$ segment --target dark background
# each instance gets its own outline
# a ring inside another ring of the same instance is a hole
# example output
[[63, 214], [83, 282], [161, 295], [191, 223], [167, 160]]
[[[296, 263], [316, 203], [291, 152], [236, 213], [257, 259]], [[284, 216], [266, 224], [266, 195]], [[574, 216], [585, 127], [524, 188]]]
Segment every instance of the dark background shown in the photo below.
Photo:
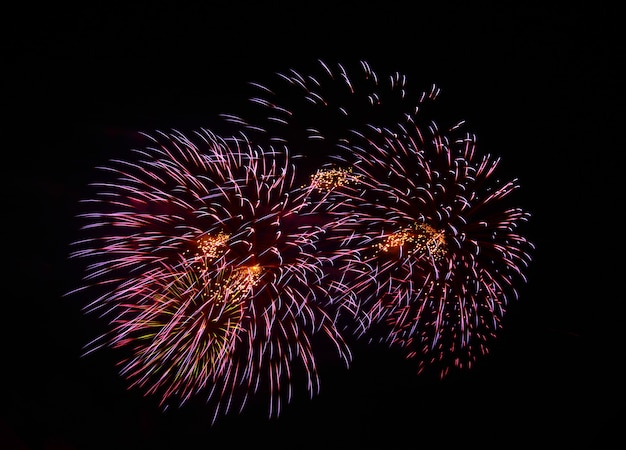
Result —
[[[432, 2], [438, 6], [395, 2], [304, 2], [256, 4], [237, 2], [208, 2], [203, 6], [97, 3], [24, 5], [2, 15], [3, 150], [5, 283], [2, 304], [2, 382], [0, 410], [0, 449], [77, 449], [306, 448], [444, 448], [451, 444], [507, 448], [517, 444], [558, 448], [579, 444], [600, 448], [619, 435], [623, 420], [623, 349], [619, 308], [624, 291], [614, 291], [623, 272], [623, 136], [618, 139], [617, 61], [623, 58], [623, 48], [617, 42], [617, 11], [600, 2], [527, 5], [474, 6]], [[76, 230], [75, 207], [96, 165], [126, 153], [128, 138], [137, 131], [177, 128], [183, 131], [215, 125], [217, 115], [246, 104], [242, 86], [278, 71], [309, 66], [317, 59], [336, 61], [367, 59], [377, 72], [401, 71], [409, 75], [409, 83], [438, 84], [457, 118], [465, 118], [478, 135], [479, 148], [503, 157], [505, 170], [521, 179], [523, 205], [534, 214], [526, 230], [537, 247], [526, 284], [505, 319], [505, 328], [491, 352], [469, 371], [455, 372], [443, 380], [415, 375], [415, 366], [389, 350], [357, 346], [351, 369], [330, 365], [321, 369], [322, 393], [313, 399], [297, 397], [278, 419], [267, 419], [264, 405], [253, 405], [240, 416], [228, 416], [210, 428], [208, 415], [197, 405], [162, 414], [152, 401], [126, 388], [115, 372], [113, 355], [106, 351], [81, 359], [81, 347], [93, 334], [95, 323], [81, 314], [79, 300], [62, 296], [79, 283], [81, 272], [67, 257]]]

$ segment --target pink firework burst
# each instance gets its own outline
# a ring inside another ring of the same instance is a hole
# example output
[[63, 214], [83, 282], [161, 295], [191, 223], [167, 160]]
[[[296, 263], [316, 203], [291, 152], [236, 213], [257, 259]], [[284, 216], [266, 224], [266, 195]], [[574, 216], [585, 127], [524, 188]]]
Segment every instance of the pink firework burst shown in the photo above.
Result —
[[[443, 378], [452, 367], [467, 368], [488, 352], [512, 300], [516, 299], [534, 248], [521, 231], [531, 215], [515, 202], [518, 179], [500, 180], [500, 158], [478, 152], [475, 135], [464, 131], [463, 122], [442, 130], [427, 117], [431, 106], [438, 106], [439, 87], [432, 85], [426, 92], [409, 89], [406, 76], [396, 72], [382, 78], [364, 61], [354, 70], [320, 61], [309, 75], [290, 70], [280, 74], [274, 87], [255, 83], [248, 117], [226, 114], [224, 127], [235, 126], [234, 138], [223, 139], [203, 129], [189, 137], [175, 131], [144, 136], [150, 141], [129, 160], [111, 160], [86, 207], [84, 235], [70, 256], [88, 261], [83, 289], [95, 299], [84, 309], [107, 318], [108, 331], [87, 346], [87, 353], [107, 345], [118, 351], [120, 371], [132, 387], [157, 397], [164, 408], [205, 394], [213, 408], [213, 421], [234, 409], [242, 410], [250, 397], [269, 397], [269, 417], [278, 416], [301, 382], [311, 397], [319, 392], [318, 360], [330, 345], [333, 355], [349, 366], [352, 357], [342, 334], [399, 348], [409, 358], [418, 360], [418, 372], [433, 366]], [[305, 167], [304, 182], [295, 164]]]
[[96, 193], [86, 203], [84, 238], [76, 242], [72, 257], [88, 260], [84, 288], [95, 293], [95, 300], [86, 307], [88, 313], [98, 312], [109, 320], [111, 330], [87, 346], [88, 353], [106, 344], [119, 350], [121, 373], [131, 386], [158, 397], [162, 406], [181, 404], [203, 392], [215, 407], [213, 421], [233, 408], [243, 409], [249, 396], [263, 392], [269, 396], [269, 416], [279, 416], [283, 404], [291, 401], [296, 379], [304, 379], [310, 396], [316, 394], [320, 387], [313, 340], [327, 338], [347, 366], [351, 355], [333, 321], [319, 305], [318, 298], [324, 295], [324, 260], [315, 250], [323, 230], [302, 208], [307, 202], [307, 191], [295, 188], [294, 158], [285, 147], [257, 149], [244, 138], [222, 139], [203, 129], [189, 137], [179, 132], [146, 134], [151, 143], [127, 160], [115, 160], [103, 168], [107, 181], [93, 184]]
[[516, 283], [526, 281], [524, 273], [531, 259], [532, 244], [520, 233], [520, 226], [529, 219], [529, 213], [514, 204], [513, 193], [520, 187], [518, 179], [503, 182], [497, 178], [499, 159], [477, 152], [475, 135], [461, 132], [461, 123], [442, 133], [434, 122], [424, 127], [410, 121], [393, 129], [370, 127], [345, 143], [345, 156], [336, 156], [336, 163], [321, 170], [349, 170], [349, 182], [334, 186], [325, 192], [324, 200], [331, 215], [350, 217], [332, 232], [340, 274], [335, 303], [356, 320], [355, 333], [404, 349], [408, 358], [418, 358], [420, 373], [428, 364], [438, 364], [443, 377], [451, 366], [470, 367], [479, 355], [487, 354], [492, 339], [496, 336], [511, 299], [517, 297]]

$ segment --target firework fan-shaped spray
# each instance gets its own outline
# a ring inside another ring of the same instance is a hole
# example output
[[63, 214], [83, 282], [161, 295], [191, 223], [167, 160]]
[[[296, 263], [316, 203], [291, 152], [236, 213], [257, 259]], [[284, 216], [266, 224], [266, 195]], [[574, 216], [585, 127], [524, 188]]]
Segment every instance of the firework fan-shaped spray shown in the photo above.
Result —
[[402, 348], [408, 357], [419, 359], [420, 371], [432, 362], [439, 367], [443, 377], [451, 366], [470, 367], [477, 357], [488, 352], [490, 341], [496, 336], [510, 300], [517, 297], [516, 283], [523, 282], [533, 246], [521, 233], [520, 226], [529, 219], [529, 213], [514, 204], [513, 194], [519, 187], [519, 180], [499, 181], [498, 174], [499, 158], [478, 153], [474, 134], [463, 132], [461, 123], [443, 132], [432, 122], [428, 125], [408, 123], [394, 129], [370, 127], [345, 143], [348, 157], [338, 155], [336, 165], [323, 170], [333, 170], [337, 167], [349, 167], [350, 181], [325, 190], [324, 201], [331, 214], [339, 216], [353, 215], [333, 232], [341, 275], [337, 280], [336, 304], [350, 311], [356, 320], [355, 333]]
[[88, 352], [106, 344], [119, 350], [121, 373], [131, 385], [159, 398], [162, 405], [181, 404], [197, 394], [206, 394], [214, 408], [214, 420], [234, 408], [243, 409], [250, 394], [263, 393], [269, 396], [269, 416], [279, 416], [283, 404], [291, 400], [296, 379], [304, 382], [310, 395], [318, 393], [319, 381], [313, 341], [327, 337], [347, 365], [351, 356], [333, 322], [318, 305], [324, 262], [315, 250], [323, 228], [310, 222], [300, 209], [306, 202], [306, 192], [295, 189], [294, 157], [285, 149], [255, 148], [243, 137], [224, 140], [203, 129], [188, 137], [179, 132], [146, 134], [150, 142], [130, 160], [114, 160], [104, 169], [108, 181], [94, 184], [95, 194], [86, 203], [84, 238], [76, 242], [72, 257], [88, 260], [84, 289], [96, 298], [85, 309], [109, 318], [110, 331], [86, 347]]

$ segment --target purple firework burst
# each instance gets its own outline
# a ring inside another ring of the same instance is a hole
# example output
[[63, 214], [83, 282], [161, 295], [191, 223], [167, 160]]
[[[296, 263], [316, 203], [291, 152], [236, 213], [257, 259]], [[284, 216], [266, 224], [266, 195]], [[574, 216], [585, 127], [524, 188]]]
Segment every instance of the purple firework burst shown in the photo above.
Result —
[[525, 273], [533, 246], [520, 232], [520, 226], [529, 219], [529, 213], [513, 204], [512, 195], [520, 186], [518, 180], [500, 181], [497, 177], [499, 158], [477, 153], [475, 135], [461, 132], [461, 123], [442, 133], [434, 122], [424, 128], [414, 123], [394, 129], [371, 127], [344, 144], [347, 156], [336, 156], [336, 164], [321, 171], [350, 170], [346, 179], [326, 190], [324, 196], [328, 211], [335, 216], [352, 217], [333, 230], [341, 277], [337, 277], [336, 304], [356, 319], [355, 333], [402, 348], [408, 357], [419, 359], [419, 372], [428, 364], [439, 364], [443, 377], [451, 366], [468, 367], [480, 356], [488, 352], [490, 342], [497, 334], [511, 298], [517, 298], [516, 283], [526, 281]]
[[214, 419], [236, 407], [243, 409], [250, 395], [263, 392], [270, 397], [269, 416], [279, 416], [283, 404], [292, 398], [294, 380], [301, 376], [311, 397], [319, 391], [319, 380], [313, 340], [326, 336], [347, 366], [351, 355], [333, 321], [318, 304], [318, 297], [324, 296], [324, 260], [315, 250], [323, 229], [311, 214], [300, 211], [307, 202], [307, 190], [296, 189], [294, 159], [287, 149], [256, 148], [243, 138], [222, 139], [203, 129], [190, 138], [179, 132], [146, 134], [151, 143], [137, 152], [133, 160], [115, 160], [103, 169], [109, 181], [93, 184], [96, 193], [86, 203], [84, 238], [76, 242], [72, 257], [88, 260], [84, 288], [92, 291], [96, 299], [85, 308], [88, 313], [98, 312], [111, 323], [108, 332], [87, 346], [87, 353], [105, 345], [119, 349], [121, 374], [135, 387], [159, 398], [161, 405], [180, 404], [203, 392], [215, 404]]
[[[500, 181], [499, 158], [478, 152], [474, 135], [463, 131], [463, 123], [442, 130], [424, 114], [427, 105], [435, 105], [440, 90], [434, 85], [426, 91], [412, 91], [400, 72], [381, 77], [362, 61], [355, 71], [320, 62], [309, 76], [292, 70], [277, 75], [279, 83], [270, 87], [255, 82], [249, 116], [225, 115], [225, 128], [235, 125], [233, 138], [223, 139], [204, 129], [189, 137], [177, 131], [144, 135], [150, 142], [129, 160], [113, 160], [104, 169], [106, 181], [94, 184], [94, 196], [85, 202], [83, 237], [70, 256], [88, 261], [83, 288], [95, 298], [84, 310], [106, 317], [108, 330], [85, 348], [87, 353], [107, 345], [118, 351], [120, 370], [131, 386], [158, 398], [162, 406], [180, 405], [203, 393], [213, 406], [213, 421], [234, 409], [242, 410], [251, 396], [268, 395], [270, 416], [278, 416], [301, 381], [311, 397], [319, 391], [318, 359], [331, 342], [332, 353], [348, 366], [352, 357], [342, 333], [395, 347], [418, 361], [418, 372], [431, 365], [443, 376], [453, 367], [466, 368], [487, 352], [502, 326], [502, 321], [530, 262], [533, 247], [520, 230], [531, 215], [514, 202], [519, 180]], [[294, 163], [305, 165], [304, 182]]]

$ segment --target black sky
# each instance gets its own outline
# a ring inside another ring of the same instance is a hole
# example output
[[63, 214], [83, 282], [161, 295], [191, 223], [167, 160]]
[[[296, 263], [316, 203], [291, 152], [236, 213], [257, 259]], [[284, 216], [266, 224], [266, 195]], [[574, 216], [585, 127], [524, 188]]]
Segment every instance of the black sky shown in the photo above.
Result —
[[[617, 309], [624, 293], [613, 292], [623, 268], [623, 188], [621, 182], [623, 142], [617, 139], [617, 63], [624, 51], [617, 41], [616, 11], [598, 2], [529, 6], [454, 6], [445, 2], [408, 9], [403, 2], [343, 2], [339, 7], [317, 2], [270, 3], [264, 6], [237, 1], [195, 6], [136, 4], [23, 5], [2, 19], [3, 138], [5, 153], [5, 290], [2, 333], [4, 377], [0, 415], [0, 449], [75, 449], [300, 448], [444, 448], [451, 443], [504, 448], [519, 444], [560, 448], [585, 441], [600, 449], [623, 423], [623, 388], [618, 384], [623, 353]], [[93, 167], [125, 152], [134, 132], [176, 128], [182, 131], [215, 126], [219, 114], [245, 107], [245, 83], [269, 78], [273, 72], [310, 67], [318, 59], [341, 62], [367, 60], [377, 72], [401, 71], [419, 85], [438, 84], [454, 118], [465, 118], [478, 135], [479, 147], [502, 156], [505, 171], [521, 179], [523, 203], [533, 215], [527, 231], [537, 248], [518, 302], [513, 304], [494, 350], [471, 370], [453, 374], [443, 381], [415, 375], [414, 366], [389, 350], [356, 346], [354, 363], [349, 370], [331, 364], [322, 370], [322, 393], [315, 399], [299, 398], [277, 419], [267, 419], [263, 405], [253, 405], [241, 416], [228, 416], [211, 429], [200, 405], [161, 414], [153, 402], [125, 389], [108, 352], [81, 359], [81, 347], [92, 334], [95, 321], [82, 316], [78, 302], [61, 296], [80, 281], [79, 265], [67, 260], [69, 242], [74, 238], [76, 204], [94, 172]]]

